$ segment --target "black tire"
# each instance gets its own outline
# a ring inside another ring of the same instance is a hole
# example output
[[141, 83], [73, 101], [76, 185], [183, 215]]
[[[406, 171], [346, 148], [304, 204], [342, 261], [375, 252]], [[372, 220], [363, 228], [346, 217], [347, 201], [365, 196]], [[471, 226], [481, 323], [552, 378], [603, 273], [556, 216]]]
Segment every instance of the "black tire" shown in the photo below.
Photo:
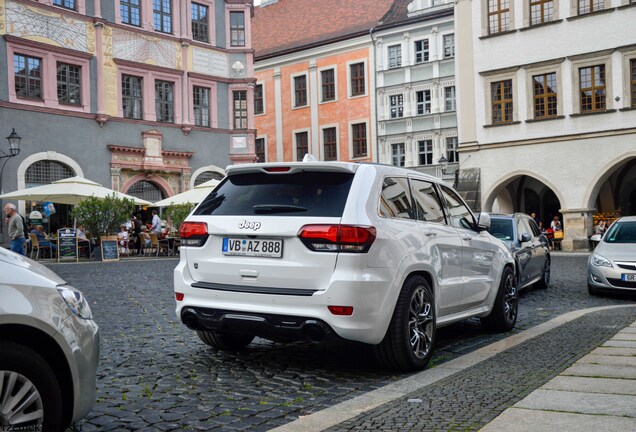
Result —
[[426, 279], [421, 276], [412, 276], [405, 281], [397, 301], [394, 312], [385, 336], [381, 343], [374, 347], [375, 356], [382, 367], [390, 370], [407, 371], [413, 371], [425, 368], [432, 356], [436, 333], [436, 322], [434, 298], [432, 289]]
[[62, 424], [62, 396], [59, 384], [54, 372], [48, 364], [39, 354], [27, 347], [11, 342], [0, 342], [0, 382], [4, 382], [0, 392], [0, 412], [7, 411], [12, 404], [11, 399], [20, 389], [28, 392], [19, 401], [31, 400], [20, 407], [19, 411], [12, 414], [14, 422], [18, 414], [23, 413], [35, 414], [36, 419], [21, 423], [12, 424], [10, 416], [7, 420], [16, 430], [28, 430], [65, 431], [69, 424]]
[[537, 289], [546, 289], [549, 287], [550, 279], [551, 265], [550, 258], [546, 258], [541, 278], [535, 285]]
[[211, 347], [226, 351], [232, 351], [241, 350], [251, 343], [256, 336], [252, 335], [233, 333], [220, 333], [209, 330], [198, 330], [197, 333], [200, 339], [205, 343]]
[[490, 330], [498, 332], [504, 332], [513, 329], [516, 323], [518, 312], [518, 298], [514, 275], [511, 268], [506, 267], [503, 272], [496, 298], [491, 313], [486, 317], [481, 318], [482, 325]]

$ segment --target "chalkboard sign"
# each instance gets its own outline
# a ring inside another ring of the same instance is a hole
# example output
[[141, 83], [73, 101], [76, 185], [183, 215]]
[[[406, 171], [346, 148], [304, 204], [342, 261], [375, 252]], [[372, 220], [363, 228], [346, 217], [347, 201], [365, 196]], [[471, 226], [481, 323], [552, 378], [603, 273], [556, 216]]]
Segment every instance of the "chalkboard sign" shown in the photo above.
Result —
[[77, 262], [79, 259], [77, 237], [77, 231], [73, 228], [63, 228], [58, 230], [58, 243], [57, 247], [58, 253], [58, 263], [60, 260], [73, 259]]
[[118, 240], [117, 236], [100, 236], [101, 241], [102, 261], [115, 261], [119, 260], [119, 255]]

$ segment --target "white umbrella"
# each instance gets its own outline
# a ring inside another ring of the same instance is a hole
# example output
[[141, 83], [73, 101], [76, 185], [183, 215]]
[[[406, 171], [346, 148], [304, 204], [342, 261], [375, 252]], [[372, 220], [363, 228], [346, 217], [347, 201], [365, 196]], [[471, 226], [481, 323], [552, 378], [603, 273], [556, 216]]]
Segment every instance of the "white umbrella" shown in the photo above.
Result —
[[169, 206], [172, 204], [183, 204], [188, 203], [197, 204], [203, 200], [219, 183], [221, 181], [213, 179], [200, 184], [191, 189], [181, 193], [154, 203], [154, 206], [159, 207], [164, 207]]
[[97, 183], [84, 178], [77, 176], [56, 181], [49, 184], [20, 190], [0, 195], [0, 199], [24, 200], [39, 201], [48, 201], [59, 204], [66, 204], [75, 205], [84, 200], [92, 196], [99, 198], [106, 198], [114, 193], [116, 197], [120, 199], [125, 198], [133, 200], [136, 205], [141, 205], [152, 206], [151, 202], [129, 195], [107, 188]]

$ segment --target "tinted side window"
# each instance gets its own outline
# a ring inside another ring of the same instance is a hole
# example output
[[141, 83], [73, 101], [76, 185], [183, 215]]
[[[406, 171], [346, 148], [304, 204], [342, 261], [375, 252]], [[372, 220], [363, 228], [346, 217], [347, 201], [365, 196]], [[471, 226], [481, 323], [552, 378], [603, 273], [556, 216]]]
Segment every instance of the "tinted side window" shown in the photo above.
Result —
[[301, 172], [292, 174], [276, 174], [254, 173], [235, 175], [230, 176], [223, 182], [207, 197], [195, 211], [194, 215], [248, 215], [261, 214], [287, 216], [303, 216], [341, 217], [353, 179], [353, 174], [349, 173], [319, 172]]
[[472, 213], [455, 192], [445, 186], [441, 185], [440, 187], [444, 200], [450, 223], [453, 227], [467, 229], [473, 229], [475, 222]]
[[411, 219], [413, 214], [409, 191], [408, 178], [394, 178], [386, 177], [383, 182], [379, 208], [380, 216], [388, 218], [396, 218]]
[[541, 235], [541, 231], [534, 220], [530, 218], [530, 219], [527, 220], [527, 222], [535, 237], [539, 237]]
[[411, 182], [415, 208], [416, 208], [416, 219], [423, 221], [440, 223], [444, 223], [444, 217], [440, 198], [432, 182], [424, 181], [425, 180], [412, 179]]

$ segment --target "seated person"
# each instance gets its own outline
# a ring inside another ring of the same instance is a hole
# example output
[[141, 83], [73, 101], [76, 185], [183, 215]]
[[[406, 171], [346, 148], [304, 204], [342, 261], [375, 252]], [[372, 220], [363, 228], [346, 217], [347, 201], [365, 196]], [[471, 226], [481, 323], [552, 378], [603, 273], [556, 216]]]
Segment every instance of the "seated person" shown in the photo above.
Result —
[[146, 226], [144, 226], [143, 225], [141, 234], [144, 239], [145, 244], [145, 248], [150, 248], [151, 246], [151, 240], [150, 235]]
[[36, 235], [39, 245], [45, 247], [50, 247], [53, 252], [57, 251], [57, 246], [49, 241], [48, 236], [45, 232], [42, 225], [37, 225], [36, 229], [31, 231], [31, 233]]
[[88, 246], [87, 251], [87, 258], [91, 257], [95, 246], [94, 246], [93, 242], [88, 239], [86, 235], [86, 232], [83, 226], [79, 226], [77, 229], [78, 246], [80, 247], [84, 247]]
[[129, 237], [128, 232], [125, 225], [123, 223], [120, 227], [120, 231], [118, 234], [118, 242], [120, 249], [120, 254], [124, 254], [129, 255], [130, 253], [128, 242]]

